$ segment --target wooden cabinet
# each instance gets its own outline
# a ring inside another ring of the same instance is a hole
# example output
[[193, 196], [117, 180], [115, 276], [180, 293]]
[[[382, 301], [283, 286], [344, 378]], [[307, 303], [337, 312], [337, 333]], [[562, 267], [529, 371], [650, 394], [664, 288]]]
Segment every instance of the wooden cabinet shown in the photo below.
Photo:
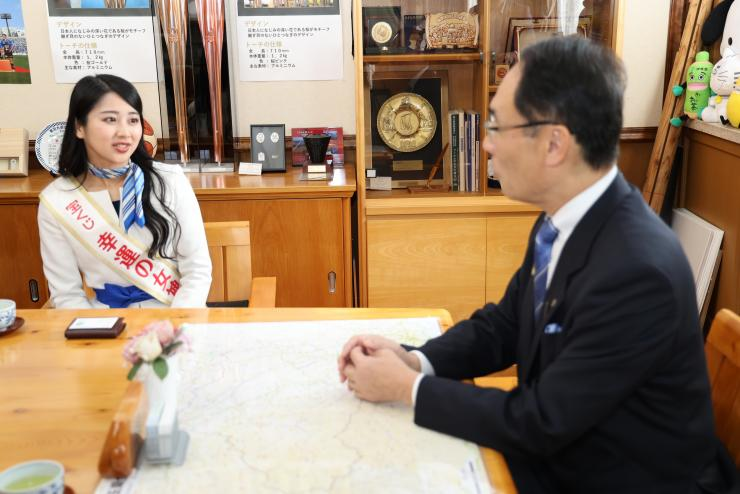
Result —
[[36, 221], [38, 205], [33, 203], [25, 204], [7, 204], [0, 201], [0, 239], [0, 298], [8, 298], [16, 301], [18, 308], [40, 308], [48, 298], [48, 293], [41, 260], [39, 235]]
[[727, 127], [693, 120], [690, 125], [696, 130], [686, 129], [684, 136], [684, 161], [683, 174], [679, 204], [724, 231], [721, 260], [712, 297], [709, 303], [705, 327], [707, 331], [715, 313], [724, 307], [740, 313], [740, 194], [740, 131]]
[[205, 200], [200, 201], [204, 221], [222, 221], [249, 220], [252, 239], [252, 254], [253, 276], [277, 276], [277, 294], [276, 307], [347, 307], [352, 305], [351, 290], [350, 266], [345, 264], [345, 235], [344, 222], [349, 220], [349, 209], [344, 209], [341, 198], [325, 199], [238, 199], [221, 201]]
[[[253, 276], [277, 276], [277, 307], [349, 307], [353, 306], [352, 285], [352, 246], [350, 201], [355, 192], [354, 167], [348, 165], [342, 169], [336, 169], [332, 182], [308, 182], [299, 180], [300, 169], [290, 169], [284, 173], [253, 177], [222, 173], [188, 174], [199, 201], [204, 221], [250, 220]], [[8, 178], [0, 181], [0, 231], [4, 232], [0, 240], [0, 296], [16, 300], [19, 308], [39, 308], [48, 298], [40, 254], [37, 221], [38, 193], [52, 180], [47, 173], [34, 169], [28, 178]], [[28, 283], [33, 280], [38, 281], [39, 299], [36, 303], [31, 300]]]
[[488, 215], [487, 220], [487, 229], [486, 296], [486, 301], [498, 301], [503, 296], [511, 278], [522, 261], [525, 253], [530, 232], [538, 214], [536, 211], [526, 213], [503, 213]]
[[448, 309], [455, 322], [467, 316], [485, 302], [486, 278], [486, 218], [481, 216], [466, 216], [426, 215], [421, 217], [373, 218], [368, 220], [368, 303], [370, 307], [432, 307]]
[[405, 200], [402, 204], [368, 201], [367, 233], [368, 279], [368, 305], [372, 307], [435, 307], [448, 309], [456, 322], [469, 317], [472, 312], [489, 301], [499, 301], [511, 277], [523, 259], [529, 232], [539, 212], [535, 208], [513, 202], [502, 196], [477, 198], [467, 198], [454, 204], [437, 204], [429, 199]]

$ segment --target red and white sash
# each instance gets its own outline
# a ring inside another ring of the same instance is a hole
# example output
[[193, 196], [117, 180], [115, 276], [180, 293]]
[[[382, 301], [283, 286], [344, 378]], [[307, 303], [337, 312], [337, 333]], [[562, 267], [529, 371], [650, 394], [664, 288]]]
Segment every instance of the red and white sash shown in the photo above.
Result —
[[70, 194], [49, 194], [41, 192], [40, 199], [61, 225], [92, 254], [108, 267], [159, 301], [169, 306], [180, 287], [180, 275], [175, 265], [166, 259], [148, 257], [147, 253], [148, 249], [138, 240], [128, 235], [121, 229], [117, 218], [112, 218], [102, 210], [85, 189], [74, 180], [66, 179], [74, 188]]

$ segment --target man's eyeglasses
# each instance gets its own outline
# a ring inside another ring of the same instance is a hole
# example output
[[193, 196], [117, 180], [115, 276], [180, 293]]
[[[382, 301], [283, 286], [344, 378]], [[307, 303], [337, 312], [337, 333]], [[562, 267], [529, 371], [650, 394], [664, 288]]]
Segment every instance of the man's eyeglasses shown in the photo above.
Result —
[[518, 129], [529, 128], [543, 125], [556, 124], [557, 122], [546, 120], [529, 122], [521, 124], [505, 126], [501, 126], [497, 125], [495, 117], [491, 116], [488, 120], [484, 125], [484, 127], [487, 131], [490, 136], [498, 132], [501, 132], [509, 130]]

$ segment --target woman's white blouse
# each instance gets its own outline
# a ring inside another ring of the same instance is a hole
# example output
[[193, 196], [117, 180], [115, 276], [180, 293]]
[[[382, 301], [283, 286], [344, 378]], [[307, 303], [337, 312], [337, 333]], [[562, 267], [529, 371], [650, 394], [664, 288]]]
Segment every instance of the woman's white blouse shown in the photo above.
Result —
[[[89, 287], [102, 289], [105, 283], [127, 286], [132, 284], [93, 255], [58, 222], [43, 203], [39, 204], [38, 221], [44, 272], [49, 285], [53, 305], [57, 308], [108, 308], [96, 299], [89, 300], [83, 289], [81, 273]], [[200, 208], [189, 181], [179, 166], [155, 163], [154, 167], [165, 183], [165, 202], [174, 213], [180, 225], [180, 237], [176, 245], [168, 244], [166, 251], [173, 257], [181, 276], [180, 285], [171, 307], [204, 307], [210, 287], [212, 267], [207, 245]], [[68, 181], [59, 177], [42, 192], [48, 197], [72, 198], [73, 193]], [[118, 217], [108, 191], [89, 192], [92, 199], [98, 203], [101, 209], [111, 217]], [[128, 236], [135, 238], [148, 247], [152, 242], [150, 231], [135, 224], [128, 230]], [[153, 298], [140, 303], [132, 304], [131, 307], [163, 307], [162, 303]], [[162, 213], [161, 205], [154, 199], [154, 206]]]

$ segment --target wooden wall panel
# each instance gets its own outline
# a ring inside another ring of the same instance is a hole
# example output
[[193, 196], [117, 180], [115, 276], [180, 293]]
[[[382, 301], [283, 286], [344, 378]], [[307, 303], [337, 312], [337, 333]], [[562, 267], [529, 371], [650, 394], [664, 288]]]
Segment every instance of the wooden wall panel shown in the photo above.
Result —
[[448, 309], [455, 322], [466, 318], [485, 303], [486, 243], [486, 218], [481, 216], [456, 215], [452, 217], [425, 216], [375, 219], [369, 217], [367, 222], [368, 256], [368, 307], [434, 307]]
[[645, 181], [647, 169], [653, 145], [653, 140], [648, 141], [636, 140], [622, 140], [620, 143], [619, 167], [627, 180], [641, 190]]

